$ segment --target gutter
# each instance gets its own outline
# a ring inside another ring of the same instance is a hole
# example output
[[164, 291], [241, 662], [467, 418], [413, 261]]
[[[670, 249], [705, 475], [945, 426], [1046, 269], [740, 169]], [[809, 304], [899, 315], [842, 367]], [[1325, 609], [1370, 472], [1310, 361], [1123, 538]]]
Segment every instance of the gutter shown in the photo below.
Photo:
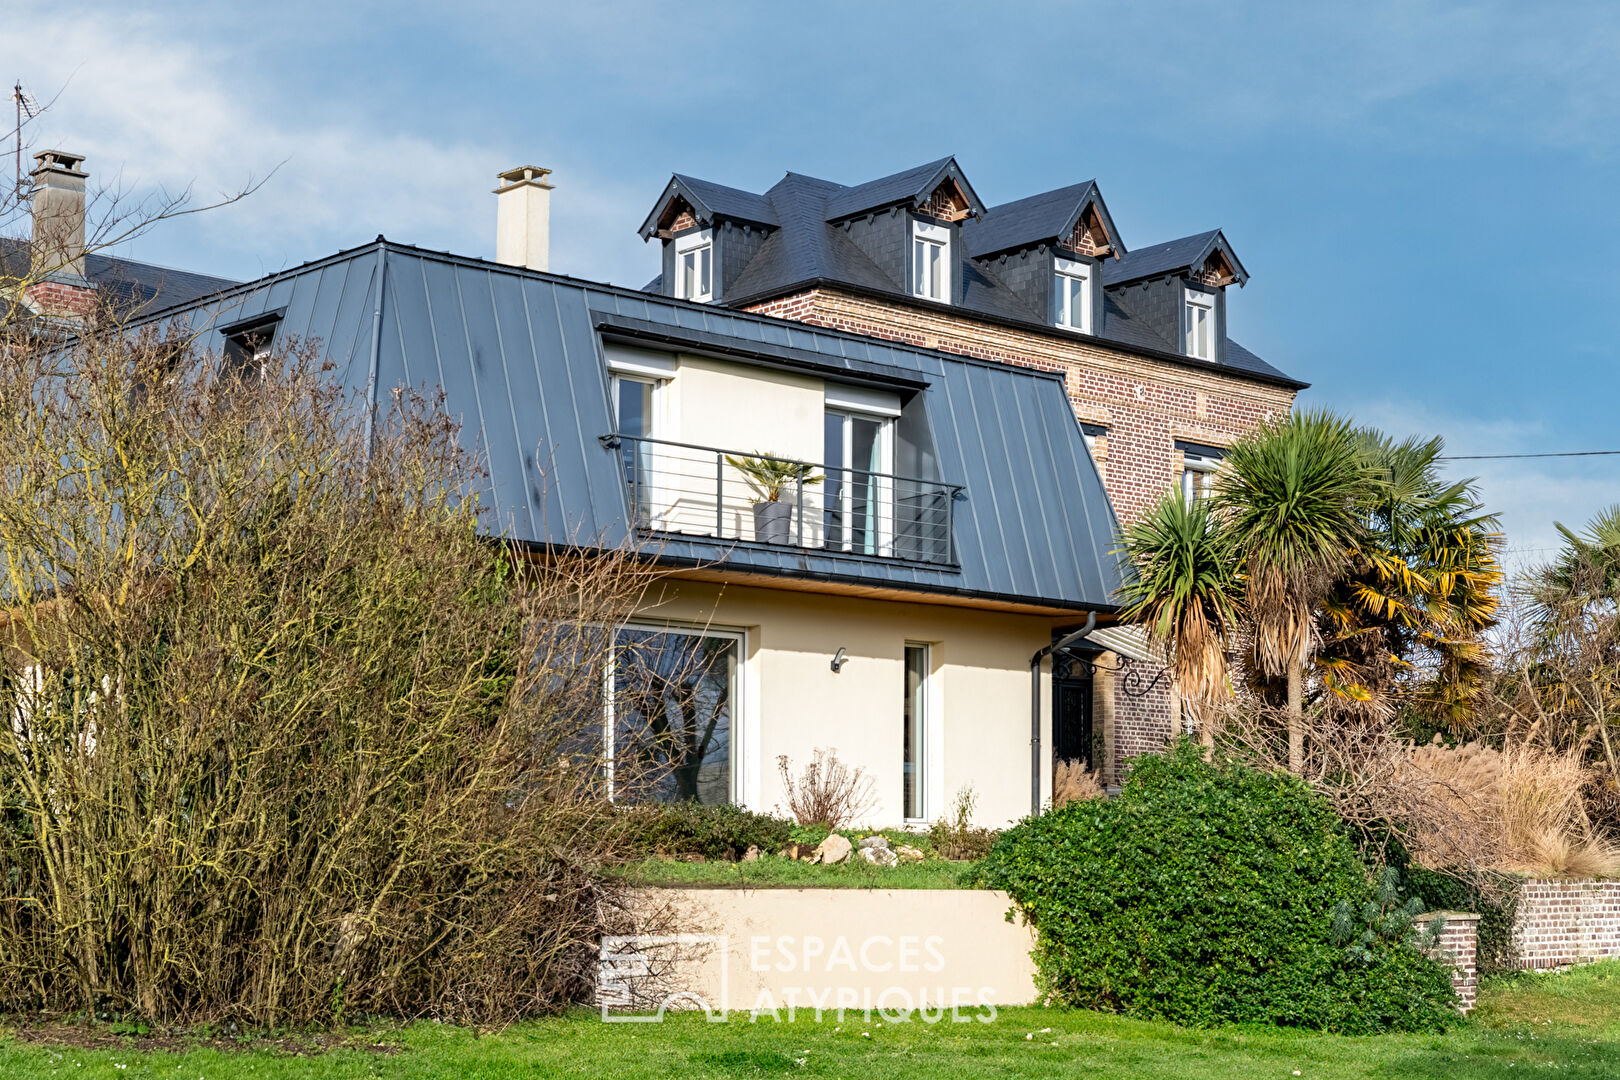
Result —
[[1053, 657], [1088, 636], [1096, 629], [1097, 612], [1091, 610], [1083, 627], [1036, 651], [1030, 660], [1031, 686], [1031, 785], [1031, 816], [1038, 816], [1041, 811], [1041, 770], [1042, 760], [1041, 737], [1041, 707], [1040, 678], [1042, 661], [1049, 655]]

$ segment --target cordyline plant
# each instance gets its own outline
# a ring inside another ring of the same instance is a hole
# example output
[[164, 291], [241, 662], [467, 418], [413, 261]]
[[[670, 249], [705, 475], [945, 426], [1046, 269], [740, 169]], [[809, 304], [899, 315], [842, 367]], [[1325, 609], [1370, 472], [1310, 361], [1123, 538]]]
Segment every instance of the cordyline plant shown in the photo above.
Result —
[[371, 1013], [496, 1022], [559, 1006], [588, 993], [599, 933], [631, 925], [599, 869], [621, 851], [618, 819], [598, 790], [602, 662], [611, 632], [647, 581], [629, 553], [526, 561], [479, 535], [475, 467], [435, 401], [399, 394], [367, 424], [363, 403], [334, 384], [304, 349], [250, 373], [223, 370], [182, 341], [105, 331], [58, 349], [15, 347], [0, 373], [0, 606], [4, 612], [0, 744], [0, 1012], [113, 1012], [168, 1022], [312, 1023]]

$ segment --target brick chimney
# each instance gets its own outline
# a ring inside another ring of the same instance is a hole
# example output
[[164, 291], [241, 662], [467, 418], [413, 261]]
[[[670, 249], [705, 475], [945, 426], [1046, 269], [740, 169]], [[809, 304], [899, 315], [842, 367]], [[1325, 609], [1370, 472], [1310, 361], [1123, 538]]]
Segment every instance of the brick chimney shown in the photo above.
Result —
[[37, 280], [27, 289], [27, 298], [34, 310], [54, 318], [79, 319], [89, 314], [95, 306], [98, 292], [85, 275], [86, 217], [86, 181], [88, 174], [80, 169], [85, 156], [57, 150], [45, 150], [34, 154], [36, 165], [32, 172], [32, 257]]
[[544, 271], [549, 270], [549, 201], [553, 185], [545, 181], [551, 170], [534, 166], [522, 166], [497, 174], [503, 185], [493, 190], [497, 197], [496, 262]]

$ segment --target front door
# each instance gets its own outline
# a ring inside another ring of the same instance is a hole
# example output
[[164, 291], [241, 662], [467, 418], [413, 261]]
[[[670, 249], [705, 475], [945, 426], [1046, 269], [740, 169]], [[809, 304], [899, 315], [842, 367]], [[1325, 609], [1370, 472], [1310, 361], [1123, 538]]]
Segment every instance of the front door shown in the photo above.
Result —
[[1053, 685], [1053, 761], [1080, 761], [1089, 769], [1093, 766], [1092, 677], [1089, 664], [1077, 658], [1061, 655], [1055, 657]]

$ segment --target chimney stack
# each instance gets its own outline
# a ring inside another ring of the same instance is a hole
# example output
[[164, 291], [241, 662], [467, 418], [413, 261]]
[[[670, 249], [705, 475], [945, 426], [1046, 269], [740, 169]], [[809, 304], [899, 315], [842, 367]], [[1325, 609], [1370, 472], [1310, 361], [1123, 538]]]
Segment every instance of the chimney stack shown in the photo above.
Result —
[[37, 166], [29, 173], [33, 182], [32, 205], [32, 232], [35, 266], [50, 273], [81, 279], [85, 277], [86, 211], [86, 173], [80, 169], [85, 156], [57, 150], [44, 150], [33, 155]]
[[551, 170], [534, 166], [522, 166], [497, 174], [503, 185], [493, 190], [497, 197], [496, 262], [544, 271], [549, 270], [549, 216], [551, 184], [545, 181]]

